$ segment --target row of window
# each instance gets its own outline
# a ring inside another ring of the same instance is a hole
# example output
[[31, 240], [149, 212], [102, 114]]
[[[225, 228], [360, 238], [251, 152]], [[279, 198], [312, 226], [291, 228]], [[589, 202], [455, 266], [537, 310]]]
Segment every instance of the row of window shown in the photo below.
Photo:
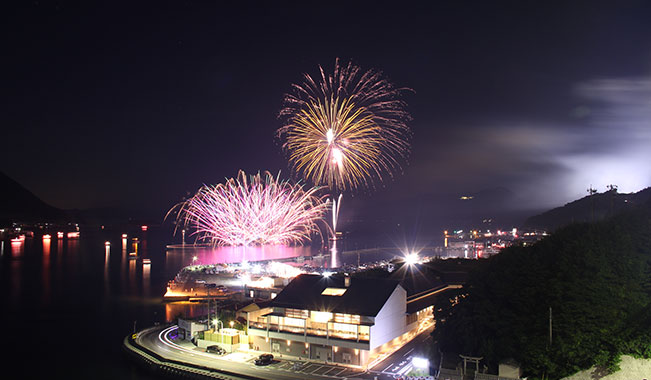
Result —
[[290, 318], [307, 319], [310, 317], [313, 321], [318, 322], [328, 322], [332, 320], [339, 323], [360, 324], [362, 318], [358, 315], [356, 315], [341, 313], [334, 313], [318, 311], [311, 311], [298, 309], [286, 308], [285, 311], [285, 316]]

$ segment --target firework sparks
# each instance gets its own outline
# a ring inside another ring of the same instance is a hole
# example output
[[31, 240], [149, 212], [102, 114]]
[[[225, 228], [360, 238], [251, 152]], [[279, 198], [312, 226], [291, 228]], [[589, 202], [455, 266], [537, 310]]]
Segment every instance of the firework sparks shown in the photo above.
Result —
[[249, 181], [244, 171], [240, 171], [237, 177], [215, 186], [203, 185], [194, 196], [171, 209], [177, 211], [177, 221], [186, 226], [193, 228], [197, 241], [209, 242], [215, 245], [243, 245], [268, 244], [277, 245], [300, 244], [310, 240], [313, 233], [320, 233], [318, 222], [322, 220], [329, 207], [328, 202], [324, 201], [324, 197], [317, 196], [318, 188], [304, 189], [302, 185], [282, 181], [268, 172], [251, 176]]
[[410, 130], [406, 123], [410, 119], [405, 103], [401, 98], [402, 89], [394, 87], [379, 71], [370, 70], [365, 72], [351, 63], [341, 66], [337, 59], [333, 74], [327, 76], [321, 66], [319, 81], [305, 73], [303, 84], [293, 86], [293, 92], [285, 96], [284, 107], [279, 114], [285, 123], [277, 132], [283, 143], [283, 148], [288, 153], [290, 164], [296, 172], [316, 185], [324, 185], [341, 191], [362, 186], [368, 187], [401, 169], [400, 161], [408, 157]]

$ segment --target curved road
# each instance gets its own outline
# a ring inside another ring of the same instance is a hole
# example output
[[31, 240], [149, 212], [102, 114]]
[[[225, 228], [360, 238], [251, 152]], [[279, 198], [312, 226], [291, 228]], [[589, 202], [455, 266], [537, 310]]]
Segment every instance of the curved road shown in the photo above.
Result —
[[[269, 366], [255, 366], [250, 359], [246, 361], [245, 356], [252, 358], [258, 354], [235, 353], [223, 356], [207, 353], [188, 342], [178, 341], [172, 338], [175, 334], [177, 326], [159, 326], [140, 331], [136, 339], [136, 343], [167, 359], [230, 372], [265, 379], [288, 380], [329, 380], [345, 378], [342, 376], [331, 376], [295, 371], [291, 369], [291, 364], [296, 361], [280, 360], [276, 359], [274, 364]], [[404, 375], [410, 367], [412, 357], [422, 355], [430, 335], [432, 327], [426, 329], [400, 349], [375, 365], [369, 373], [359, 373], [352, 375], [349, 371], [346, 378], [361, 379], [392, 379]], [[295, 362], [307, 367], [310, 362]], [[337, 371], [329, 371], [335, 373], [343, 367], [334, 367]], [[227, 375], [233, 378], [238, 377]]]
[[229, 354], [222, 357], [199, 350], [192, 344], [187, 342], [177, 343], [169, 337], [177, 328], [177, 326], [170, 327], [155, 327], [140, 332], [136, 340], [138, 344], [150, 350], [167, 359], [188, 363], [211, 368], [219, 369], [264, 379], [291, 380], [309, 379], [314, 380], [331, 380], [335, 378], [331, 376], [322, 376], [265, 366], [257, 366], [250, 362], [246, 362], [229, 360]]

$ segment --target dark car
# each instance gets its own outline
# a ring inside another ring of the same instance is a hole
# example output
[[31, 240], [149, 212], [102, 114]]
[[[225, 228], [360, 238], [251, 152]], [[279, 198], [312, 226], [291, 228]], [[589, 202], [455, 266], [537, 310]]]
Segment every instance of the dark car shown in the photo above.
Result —
[[273, 362], [273, 360], [274, 356], [271, 354], [262, 354], [256, 359], [254, 363], [259, 366], [267, 365]]
[[227, 352], [225, 350], [217, 345], [212, 345], [207, 347], [206, 348], [206, 352], [213, 353], [219, 355], [223, 355]]

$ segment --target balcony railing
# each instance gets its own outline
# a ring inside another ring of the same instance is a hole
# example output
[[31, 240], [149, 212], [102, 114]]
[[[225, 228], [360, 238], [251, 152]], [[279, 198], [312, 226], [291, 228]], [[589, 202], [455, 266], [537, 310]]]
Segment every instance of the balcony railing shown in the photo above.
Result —
[[322, 328], [313, 328], [309, 327], [305, 328], [295, 326], [281, 325], [270, 323], [256, 321], [254, 322], [249, 322], [249, 327], [254, 329], [267, 330], [274, 332], [282, 332], [300, 335], [307, 335], [321, 337], [325, 338], [326, 337], [338, 339], [369, 342], [371, 336], [367, 333], [361, 333], [357, 334], [352, 332], [332, 330], [329, 331]]

